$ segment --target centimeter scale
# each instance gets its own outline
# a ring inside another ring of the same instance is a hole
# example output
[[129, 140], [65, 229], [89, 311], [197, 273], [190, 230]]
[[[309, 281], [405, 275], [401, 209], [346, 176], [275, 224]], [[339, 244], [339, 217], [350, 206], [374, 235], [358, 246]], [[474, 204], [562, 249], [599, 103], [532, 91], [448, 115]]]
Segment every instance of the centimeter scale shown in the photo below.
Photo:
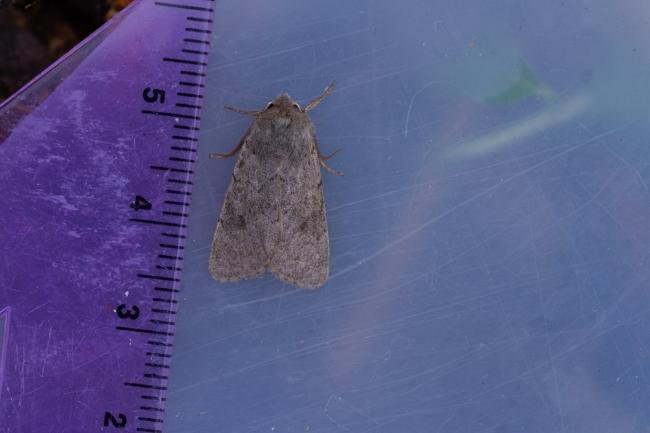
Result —
[[125, 431], [132, 432], [163, 432], [165, 393], [170, 367], [187, 217], [192, 193], [192, 166], [195, 160], [214, 4], [214, 0], [137, 1], [0, 107], [0, 188], [2, 192], [0, 283], [0, 433]]

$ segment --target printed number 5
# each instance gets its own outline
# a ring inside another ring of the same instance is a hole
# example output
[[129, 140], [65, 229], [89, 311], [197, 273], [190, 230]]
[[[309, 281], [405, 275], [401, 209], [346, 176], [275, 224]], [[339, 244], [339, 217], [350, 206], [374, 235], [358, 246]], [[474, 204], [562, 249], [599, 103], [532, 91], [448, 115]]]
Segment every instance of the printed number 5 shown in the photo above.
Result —
[[148, 87], [143, 90], [142, 96], [144, 100], [149, 103], [152, 103], [157, 101], [161, 103], [165, 103], [165, 90], [155, 89]]
[[127, 419], [125, 415], [120, 413], [117, 415], [117, 419], [113, 416], [111, 412], [105, 412], [104, 421], [103, 426], [108, 427], [110, 422], [113, 427], [120, 428], [120, 429], [125, 427], [127, 423]]

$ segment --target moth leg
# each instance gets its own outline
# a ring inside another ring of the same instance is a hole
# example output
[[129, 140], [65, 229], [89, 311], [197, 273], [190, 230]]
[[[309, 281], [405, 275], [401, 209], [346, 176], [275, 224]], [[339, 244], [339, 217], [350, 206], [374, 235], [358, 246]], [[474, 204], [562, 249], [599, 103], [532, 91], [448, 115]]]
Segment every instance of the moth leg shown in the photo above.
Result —
[[321, 153], [318, 144], [318, 140], [314, 137], [315, 144], [319, 162], [327, 171], [333, 174], [340, 176], [344, 176], [344, 173], [334, 169], [328, 166], [325, 162], [342, 150], [340, 148], [336, 150], [330, 154], [326, 156]]
[[233, 149], [226, 153], [210, 153], [208, 157], [213, 158], [223, 159], [228, 158], [234, 155], [241, 150], [242, 147], [244, 143], [248, 137], [250, 132], [250, 127], [249, 129], [240, 140], [236, 147], [233, 148]]
[[[209, 154], [209, 158], [217, 158], [224, 159], [232, 156], [239, 152], [249, 134], [250, 129], [242, 138], [236, 147], [230, 151], [226, 153], [213, 153]], [[262, 111], [249, 111], [243, 110], [229, 106], [224, 106], [224, 108], [238, 113], [244, 115], [250, 115], [255, 116], [259, 115]]]
[[303, 111], [307, 112], [314, 108], [328, 96], [332, 91], [334, 87], [336, 81], [332, 81], [326, 88], [323, 93], [314, 99], [309, 102], [305, 107]]
[[344, 173], [340, 171], [334, 169], [330, 167], [321, 159], [319, 159], [320, 165], [329, 172], [336, 175], [340, 176], [344, 176]]
[[229, 106], [225, 105], [224, 108], [231, 111], [244, 115], [248, 115], [255, 116], [259, 115], [262, 111], [252, 111], [244, 110]]
[[243, 145], [244, 140], [242, 139], [238, 145], [230, 151], [226, 153], [210, 153], [208, 157], [217, 159], [223, 159], [228, 158], [236, 154], [240, 150]]
[[318, 156], [321, 161], [326, 161], [333, 157], [335, 155], [343, 149], [338, 148], [340, 149], [337, 149], [329, 155], [325, 156], [326, 155], [321, 154], [319, 149], [317, 149], [318, 153]]

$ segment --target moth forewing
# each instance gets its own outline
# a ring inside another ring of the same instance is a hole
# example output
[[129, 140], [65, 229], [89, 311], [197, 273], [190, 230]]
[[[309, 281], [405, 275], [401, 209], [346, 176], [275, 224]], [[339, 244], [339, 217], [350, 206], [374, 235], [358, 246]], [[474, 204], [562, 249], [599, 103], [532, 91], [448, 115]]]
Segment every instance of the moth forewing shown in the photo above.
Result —
[[214, 278], [221, 281], [231, 281], [259, 276], [268, 269], [279, 279], [296, 286], [307, 288], [318, 288], [327, 280], [329, 272], [329, 240], [320, 168], [326, 158], [320, 154], [313, 126], [307, 112], [323, 100], [331, 91], [333, 83], [303, 109], [286, 94], [280, 95], [262, 111], [234, 110], [255, 117], [253, 123], [236, 148], [225, 154], [214, 154], [218, 157], [227, 157], [239, 151], [239, 156], [227, 191], [214, 235], [208, 269]]

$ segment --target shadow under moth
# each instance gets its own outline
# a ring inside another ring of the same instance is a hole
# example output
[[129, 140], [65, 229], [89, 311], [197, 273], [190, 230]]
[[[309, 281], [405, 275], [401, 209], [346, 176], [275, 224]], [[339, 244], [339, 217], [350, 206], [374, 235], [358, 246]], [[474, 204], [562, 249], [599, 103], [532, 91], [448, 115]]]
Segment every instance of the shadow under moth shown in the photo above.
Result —
[[209, 261], [209, 271], [217, 281], [232, 281], [259, 276], [268, 270], [280, 280], [299, 287], [316, 288], [324, 284], [329, 274], [329, 239], [320, 167], [339, 175], [343, 174], [326, 165], [325, 161], [332, 157], [338, 150], [327, 156], [320, 153], [313, 125], [307, 113], [329, 95], [334, 85], [333, 81], [325, 91], [302, 108], [284, 92], [260, 111], [247, 111], [225, 106], [229, 110], [254, 117], [254, 121], [236, 147], [226, 154], [210, 154], [210, 158], [226, 158], [239, 153], [215, 231]]

